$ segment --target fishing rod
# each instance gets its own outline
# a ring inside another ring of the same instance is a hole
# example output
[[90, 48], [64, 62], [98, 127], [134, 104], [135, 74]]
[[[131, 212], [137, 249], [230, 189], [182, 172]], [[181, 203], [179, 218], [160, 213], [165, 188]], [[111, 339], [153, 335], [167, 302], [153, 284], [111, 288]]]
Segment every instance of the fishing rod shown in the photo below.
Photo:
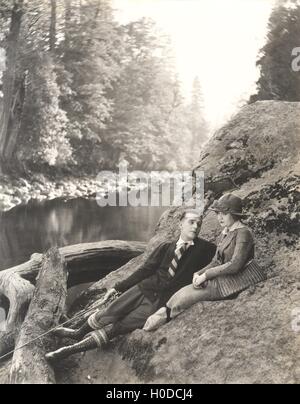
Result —
[[16, 348], [12, 350], [4, 355], [0, 357], [0, 361], [5, 358], [9, 356], [19, 350], [20, 350], [36, 341], [50, 334], [54, 331], [63, 326], [64, 326], [70, 322], [75, 320], [78, 318], [82, 317], [86, 318], [87, 314], [96, 310], [100, 307], [107, 303], [113, 297], [112, 301], [113, 300], [118, 297], [119, 293], [115, 293], [113, 296], [105, 297], [91, 305], [88, 309], [75, 315], [73, 318], [69, 319], [53, 328], [33, 339], [23, 345]]

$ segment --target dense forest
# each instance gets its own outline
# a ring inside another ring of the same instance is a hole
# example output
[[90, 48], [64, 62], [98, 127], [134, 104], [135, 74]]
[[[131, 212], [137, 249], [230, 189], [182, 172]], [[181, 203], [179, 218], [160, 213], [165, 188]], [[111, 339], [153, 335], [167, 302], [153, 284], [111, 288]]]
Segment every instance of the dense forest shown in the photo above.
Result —
[[[199, 151], [208, 136], [208, 128], [204, 118], [201, 84], [198, 78], [194, 79], [192, 93], [185, 99], [177, 73], [171, 41], [152, 21], [146, 18], [123, 25], [117, 20], [110, 0], [2, 0], [0, 6], [0, 173], [67, 175], [79, 176], [98, 173], [101, 169], [115, 169], [123, 158], [130, 163], [130, 169], [179, 169], [190, 168], [199, 156]], [[260, 70], [256, 93], [250, 97], [249, 103], [261, 100], [299, 101], [300, 87], [299, 72], [292, 69], [295, 56], [294, 49], [300, 47], [300, 5], [298, 0], [290, 1], [278, 1], [270, 17], [266, 42], [259, 54], [257, 64]]]
[[2, 0], [0, 6], [0, 65], [1, 87], [0, 116], [0, 167], [2, 173], [13, 172], [24, 174], [39, 172], [54, 175], [79, 175], [96, 173], [102, 169], [114, 169], [123, 158], [135, 169], [174, 169], [191, 167], [191, 162], [197, 160], [199, 149], [207, 137], [207, 126], [203, 117], [203, 106], [200, 82], [195, 78], [190, 100], [185, 100], [182, 93], [169, 38], [160, 31], [153, 21], [144, 19], [123, 25], [117, 22], [110, 0]]
[[257, 61], [257, 65], [260, 70], [260, 76], [257, 82], [257, 92], [250, 97], [250, 103], [263, 100], [300, 101], [300, 76], [299, 71], [293, 68], [294, 61], [299, 53], [295, 52], [296, 48], [300, 48], [300, 4], [299, 0], [279, 0], [273, 10], [270, 17], [268, 27], [268, 31], [266, 43], [261, 50]]

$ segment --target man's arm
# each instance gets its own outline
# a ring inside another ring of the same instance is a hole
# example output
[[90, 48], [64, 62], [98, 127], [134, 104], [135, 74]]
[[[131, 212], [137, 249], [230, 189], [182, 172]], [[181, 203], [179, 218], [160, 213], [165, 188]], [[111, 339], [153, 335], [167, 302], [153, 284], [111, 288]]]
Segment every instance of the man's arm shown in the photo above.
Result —
[[212, 259], [209, 264], [200, 270], [196, 272], [197, 275], [201, 275], [206, 272], [209, 268], [212, 268], [218, 265], [219, 265], [218, 258], [218, 252], [215, 247], [213, 250], [214, 254], [215, 255], [211, 255]]
[[171, 244], [167, 243], [163, 243], [153, 251], [144, 264], [135, 272], [126, 279], [120, 282], [117, 282], [114, 287], [115, 290], [122, 293], [134, 286], [140, 282], [154, 274], [158, 269], [164, 257], [168, 247]]
[[211, 260], [217, 259], [217, 255], [216, 250], [217, 252], [217, 247], [214, 243], [210, 242], [208, 247], [206, 249], [206, 261], [205, 266], [210, 265], [210, 263], [213, 261]]

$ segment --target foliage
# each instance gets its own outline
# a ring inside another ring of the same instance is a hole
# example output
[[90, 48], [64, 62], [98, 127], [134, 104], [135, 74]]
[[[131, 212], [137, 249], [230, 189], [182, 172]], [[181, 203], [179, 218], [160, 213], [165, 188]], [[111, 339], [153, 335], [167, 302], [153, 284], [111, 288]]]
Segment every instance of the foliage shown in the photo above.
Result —
[[20, 150], [20, 156], [23, 160], [27, 161], [37, 169], [46, 165], [50, 167], [66, 167], [72, 160], [72, 149], [68, 140], [66, 130], [68, 121], [65, 112], [60, 108], [59, 104], [60, 90], [56, 81], [56, 74], [54, 70], [54, 65], [50, 55], [41, 56], [37, 54], [34, 60], [34, 67], [27, 73], [26, 82], [27, 92], [24, 110], [23, 126], [22, 128], [26, 136], [23, 140]]
[[[58, 49], [63, 59], [63, 67], [60, 78], [60, 84], [64, 86], [62, 101], [62, 107], [66, 110], [69, 119], [68, 134], [74, 147], [75, 155], [78, 165], [87, 170], [101, 166], [105, 161], [105, 151], [102, 144], [101, 130], [105, 128], [107, 123], [111, 118], [113, 100], [109, 99], [106, 94], [120, 73], [120, 66], [119, 59], [122, 52], [122, 38], [118, 32], [118, 28], [112, 18], [112, 12], [107, 1], [96, 2], [89, 0], [83, 5], [79, 5], [77, 9], [73, 7], [68, 14], [66, 25], [65, 40]], [[95, 151], [100, 152], [98, 159]]]
[[201, 145], [207, 140], [208, 136], [208, 127], [203, 115], [204, 102], [203, 99], [201, 86], [199, 78], [195, 77], [193, 84], [192, 95], [192, 100], [187, 112], [188, 120], [188, 127], [190, 131], [192, 136], [191, 141], [191, 159], [196, 163], [198, 162], [200, 151]]
[[250, 102], [254, 102], [258, 100], [272, 100], [295, 101], [300, 101], [300, 74], [292, 70], [292, 62], [295, 57], [292, 53], [294, 48], [299, 47], [300, 27], [300, 5], [299, 1], [289, 2], [283, 1], [272, 12], [269, 22], [269, 31], [267, 37], [267, 42], [260, 52], [260, 57], [257, 63], [260, 69], [260, 77], [257, 83], [257, 93], [250, 98]]
[[12, 8], [17, 0], [7, 1], [0, 8], [1, 30], [4, 45], [8, 51], [14, 46], [18, 53], [17, 61], [13, 67], [16, 79], [15, 88], [11, 89], [11, 100], [16, 100], [19, 113], [14, 115], [15, 127], [8, 126], [7, 137], [14, 131], [18, 133], [14, 156], [25, 171], [30, 170], [56, 173], [65, 170], [72, 170], [74, 174], [95, 173], [101, 169], [115, 169], [121, 159], [125, 158], [134, 169], [175, 169], [190, 167], [192, 161], [198, 159], [195, 150], [199, 148], [205, 139], [207, 130], [202, 113], [201, 89], [199, 81], [195, 80], [191, 104], [187, 104], [182, 96], [169, 39], [158, 30], [153, 21], [144, 19], [123, 26], [116, 22], [109, 0], [36, 0], [24, 1], [24, 5], [19, 43], [12, 44], [8, 40], [8, 29], [12, 14]]
[[[111, 122], [107, 125], [106, 137], [113, 149], [113, 160], [121, 157], [130, 162], [131, 166], [144, 169], [165, 168], [182, 168], [190, 165], [191, 159], [193, 128], [189, 128], [189, 119], [193, 119], [192, 113], [188, 114], [180, 89], [180, 84], [176, 75], [173, 57], [168, 37], [159, 32], [152, 21], [148, 19], [143, 19], [127, 25], [124, 29], [126, 51], [123, 56], [122, 64], [123, 68], [119, 79], [115, 84], [111, 96], [114, 100], [114, 109]], [[177, 154], [180, 148], [181, 153]], [[200, 110], [196, 111], [201, 114]]]

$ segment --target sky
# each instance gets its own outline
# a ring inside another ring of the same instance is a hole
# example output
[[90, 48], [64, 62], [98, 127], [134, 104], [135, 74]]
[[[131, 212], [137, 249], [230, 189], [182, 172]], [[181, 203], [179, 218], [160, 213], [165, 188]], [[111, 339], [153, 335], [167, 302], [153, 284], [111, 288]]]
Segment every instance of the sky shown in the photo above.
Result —
[[122, 24], [146, 16], [155, 20], [160, 29], [170, 35], [176, 58], [176, 66], [181, 81], [184, 94], [189, 97], [194, 78], [198, 76], [201, 82], [205, 107], [205, 114], [212, 132], [225, 123], [248, 100], [249, 96], [255, 92], [255, 83], [259, 76], [259, 71], [256, 66], [256, 61], [260, 50], [266, 42], [267, 26], [269, 17], [276, 0], [113, 0], [113, 5], [116, 10], [116, 17]]

